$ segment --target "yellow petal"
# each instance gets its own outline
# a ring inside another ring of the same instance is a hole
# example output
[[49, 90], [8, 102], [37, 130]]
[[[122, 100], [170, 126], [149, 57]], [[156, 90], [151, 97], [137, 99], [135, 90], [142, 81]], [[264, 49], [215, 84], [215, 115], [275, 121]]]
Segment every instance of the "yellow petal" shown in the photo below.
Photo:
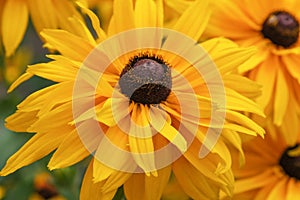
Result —
[[85, 23], [85, 21], [81, 21], [83, 20], [77, 17], [73, 16], [72, 18], [69, 18], [69, 23], [71, 28], [76, 35], [81, 37], [88, 41], [90, 43], [94, 46], [98, 45], [94, 38], [92, 34], [88, 28]]
[[61, 82], [70, 80], [74, 80], [76, 76], [77, 72], [78, 69], [75, 68], [71, 66], [66, 65], [68, 64], [61, 65], [54, 61], [52, 62], [46, 63], [42, 63], [29, 66], [27, 70], [26, 70], [28, 73], [36, 75], [46, 79], [51, 80], [55, 82]]
[[27, 0], [30, 11], [31, 21], [32, 19], [35, 28], [38, 34], [45, 28], [58, 28], [58, 19], [56, 15], [56, 12], [55, 7], [52, 1], [52, 0], [37, 1], [35, 0]]
[[80, 199], [83, 200], [92, 200], [90, 199], [97, 200], [109, 200], [113, 199], [114, 196], [117, 190], [117, 189], [114, 190], [108, 193], [103, 193], [102, 191], [102, 187], [104, 183], [105, 182], [94, 183], [93, 180], [93, 160], [92, 160], [89, 165], [87, 169], [84, 177], [82, 183], [80, 194]]
[[[73, 83], [71, 82], [65, 82], [57, 84], [56, 84], [42, 89], [35, 92], [30, 95], [17, 106], [20, 111], [29, 112], [39, 110], [37, 116], [43, 115], [45, 113], [50, 111], [54, 107], [57, 105], [70, 101], [72, 98], [72, 93]], [[53, 101], [48, 102], [44, 102], [48, 100], [50, 99]]]
[[90, 19], [92, 23], [92, 25], [97, 35], [99, 40], [102, 41], [107, 37], [105, 33], [101, 28], [99, 19], [92, 11], [87, 8], [82, 4], [78, 2], [77, 3], [77, 4], [82, 10], [85, 14], [87, 14]]
[[4, 168], [1, 170], [0, 175], [3, 176], [10, 174], [22, 167], [26, 166], [44, 157], [57, 148], [61, 141], [65, 138], [66, 134], [61, 134], [63, 133], [67, 133], [71, 131], [68, 127], [66, 128], [60, 127], [60, 129], [53, 129], [49, 131], [42, 133], [37, 133], [12, 156], [9, 158]]
[[209, 54], [213, 61], [217, 66], [220, 72], [220, 74], [226, 74], [227, 72], [231, 72], [238, 69], [238, 67], [253, 56], [256, 51], [256, 48], [238, 48], [238, 45], [230, 40], [223, 38], [213, 38], [215, 39], [206, 40], [205, 42], [201, 43], [201, 45]]
[[[112, 29], [116, 31], [114, 34], [118, 33], [135, 28], [134, 21], [134, 14], [132, 0], [116, 0], [114, 1], [113, 10], [113, 17], [114, 27], [108, 29]], [[107, 31], [110, 32], [110, 31], [111, 30]]]
[[185, 10], [185, 11], [178, 20], [174, 26], [173, 29], [178, 31], [192, 38], [197, 41], [202, 34], [208, 22], [211, 12], [208, 6], [208, 0], [197, 0], [192, 4], [191, 4], [189, 8]]
[[32, 75], [34, 74], [31, 74], [26, 72], [23, 74], [15, 81], [14, 82], [9, 88], [8, 90], [9, 94], [11, 92], [20, 85], [20, 84], [29, 79], [34, 76]]
[[300, 84], [300, 70], [297, 66], [300, 61], [300, 58], [296, 55], [290, 54], [287, 56], [283, 56], [281, 57], [283, 61], [283, 65], [285, 65], [287, 69], [292, 76], [297, 79]]
[[278, 69], [280, 68], [278, 60], [274, 57], [270, 57], [266, 62], [264, 62], [255, 69], [253, 71], [253, 76], [251, 73], [250, 76], [251, 78], [261, 85], [262, 85], [262, 94], [261, 96], [257, 98], [257, 102], [261, 107], [264, 110], [269, 103], [272, 98], [275, 86], [277, 73]]
[[132, 154], [133, 157], [135, 161], [143, 170], [147, 175], [150, 175], [150, 173], [155, 176], [157, 176], [157, 173], [155, 164], [154, 147], [152, 138], [139, 138], [131, 136], [129, 136], [129, 143]]
[[210, 132], [206, 132], [204, 135], [201, 131], [198, 131], [196, 137], [202, 144], [202, 146], [198, 154], [200, 158], [202, 158], [211, 152], [219, 155], [221, 159], [220, 160], [218, 164], [218, 170], [215, 171], [216, 174], [224, 173], [230, 169], [232, 163], [230, 151], [228, 149], [223, 140], [218, 140], [218, 136], [215, 132], [210, 135]]
[[243, 126], [241, 126], [236, 124], [226, 123], [228, 124], [224, 124], [223, 127], [225, 129], [227, 129], [241, 133], [243, 133], [253, 136], [257, 136], [257, 132], [254, 131], [250, 129]]
[[135, 9], [135, 13], [134, 11], [135, 17], [135, 22], [136, 28], [151, 27], [156, 27], [157, 25], [157, 14], [155, 2], [152, 0], [136, 0]]
[[202, 174], [195, 168], [186, 160], [182, 157], [175, 162], [174, 161], [173, 167], [173, 171], [176, 177], [176, 178], [183, 189], [191, 198], [196, 199], [218, 199], [218, 188], [216, 184], [211, 180], [206, 177]]
[[241, 111], [244, 111], [258, 114], [259, 115], [264, 116], [264, 114], [262, 110], [256, 103], [245, 97], [233, 90], [229, 88], [225, 88], [226, 90], [226, 108], [229, 109]]
[[[90, 155], [90, 152], [87, 150], [78, 134], [76, 129], [75, 129], [69, 133], [61, 143], [51, 158], [49, 162], [48, 166], [50, 170], [67, 167], [77, 163], [84, 159], [86, 157]], [[98, 140], [93, 140], [96, 141]], [[76, 149], [75, 151], [73, 150]]]
[[3, 10], [3, 15], [1, 19], [2, 21], [2, 38], [6, 56], [11, 56], [19, 45], [23, 38], [27, 27], [28, 19], [28, 9], [26, 3], [26, 1], [20, 0], [7, 0]]
[[79, 12], [75, 6], [76, 5], [74, 1], [66, 1], [56, 0], [52, 0], [53, 8], [53, 12], [55, 12], [58, 22], [58, 26], [63, 29], [68, 31], [71, 33], [78, 35], [81, 35], [75, 30], [77, 30], [77, 26], [73, 27], [69, 20], [70, 17], [74, 17], [81, 20], [81, 21], [85, 21], [84, 20]]
[[284, 72], [279, 68], [277, 75], [276, 87], [274, 101], [274, 123], [279, 126], [282, 124], [283, 117], [285, 116], [288, 103], [289, 99], [289, 86], [288, 88], [286, 77], [284, 76]]
[[239, 162], [238, 160], [239, 166], [241, 166], [245, 164], [245, 157], [244, 152], [242, 148], [242, 143], [241, 138], [238, 133], [233, 133], [232, 131], [224, 129], [222, 132], [222, 135], [224, 139], [224, 141], [226, 141], [232, 145], [232, 146], [238, 150], [239, 154]]
[[46, 131], [50, 130], [54, 128], [63, 127], [67, 125], [68, 125], [68, 123], [72, 121], [73, 117], [72, 110], [72, 102], [69, 102], [65, 103], [56, 107], [47, 113], [38, 117], [40, 118], [27, 130], [30, 131], [35, 131], [37, 130], [42, 131]]
[[265, 132], [264, 129], [257, 124], [253, 121], [244, 115], [240, 113], [228, 110], [227, 112], [226, 110], [226, 118], [231, 121], [233, 121], [245, 127], [246, 128], [253, 130], [259, 134], [259, 135], [263, 136]]
[[211, 153], [200, 159], [199, 156], [199, 151], [201, 147], [201, 145], [198, 140], [194, 140], [187, 151], [185, 152], [184, 156], [187, 161], [191, 164], [200, 172], [205, 176], [210, 179], [214, 181], [224, 185], [229, 183], [227, 179], [223, 179], [219, 177], [217, 177], [221, 174], [216, 174], [217, 168], [221, 161], [222, 162], [219, 156]]
[[224, 84], [227, 88], [228, 87], [249, 98], [255, 98], [261, 95], [261, 88], [262, 86], [251, 80], [243, 76], [235, 74], [229, 74], [223, 77]]
[[[151, 176], [146, 176], [145, 174], [141, 173], [137, 173], [132, 175], [124, 185], [124, 192], [127, 199], [130, 200], [142, 199], [145, 200], [160, 200], [164, 189], [168, 182], [170, 176], [171, 170], [171, 166], [169, 166], [164, 168], [157, 171], [158, 175], [157, 177]], [[139, 188], [138, 190], [136, 189]]]
[[124, 98], [110, 98], [108, 99], [107, 99], [101, 108], [97, 110], [97, 119], [98, 121], [103, 123], [110, 127], [114, 126], [125, 117], [128, 115], [129, 115], [128, 105], [129, 101]]
[[85, 40], [64, 30], [54, 30], [44, 29], [41, 33], [41, 34], [46, 40], [48, 45], [49, 45], [57, 50], [63, 55], [76, 61], [80, 61], [82, 62], [93, 49], [93, 46]]
[[20, 111], [16, 111], [15, 113], [5, 119], [5, 126], [9, 129], [16, 132], [27, 132], [28, 128], [34, 123], [38, 120], [37, 115], [38, 111], [28, 111], [30, 112], [25, 111], [25, 112]]
[[118, 171], [129, 172], [135, 172], [137, 166], [131, 156], [129, 149], [128, 140], [128, 135], [121, 131], [118, 126], [108, 128], [105, 134], [98, 146], [96, 152], [94, 156], [95, 157], [94, 164], [94, 182], [99, 182], [104, 180], [108, 178], [116, 172]]
[[298, 181], [294, 179], [289, 179], [289, 181], [287, 185], [286, 200], [289, 200], [300, 199], [300, 195], [298, 191], [299, 185], [300, 185]]
[[267, 198], [266, 199], [266, 200], [281, 199], [286, 199], [286, 186], [289, 179], [285, 178], [284, 178], [280, 180], [278, 180], [278, 181], [275, 185], [270, 193], [269, 193]]
[[181, 152], [185, 152], [187, 149], [187, 143], [184, 137], [170, 124], [171, 122], [170, 118], [167, 113], [162, 113], [164, 112], [159, 109], [154, 107], [151, 107], [150, 112], [150, 120], [149, 120], [154, 129], [155, 129], [168, 140], [178, 148]]
[[175, 0], [164, 0], [165, 4], [167, 5], [178, 12], [178, 13], [182, 13], [183, 12], [190, 6], [192, 2], [191, 1]]

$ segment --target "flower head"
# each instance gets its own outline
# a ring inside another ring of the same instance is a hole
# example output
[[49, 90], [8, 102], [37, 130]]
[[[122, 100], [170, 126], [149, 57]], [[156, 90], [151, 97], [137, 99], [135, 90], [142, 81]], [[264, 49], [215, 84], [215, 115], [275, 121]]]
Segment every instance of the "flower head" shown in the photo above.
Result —
[[243, 144], [244, 152], [245, 150], [246, 164], [241, 168], [237, 168], [234, 172], [237, 180], [236, 182], [234, 199], [255, 199], [259, 200], [268, 199], [297, 199], [299, 196], [299, 182], [300, 178], [299, 174], [300, 168], [299, 169], [300, 154], [299, 147], [300, 137], [299, 130], [297, 135], [290, 135], [290, 137], [284, 137], [288, 134], [283, 132], [284, 130], [277, 128], [270, 122], [266, 130], [266, 136], [265, 141], [257, 137], [249, 142]]
[[283, 122], [289, 124], [289, 126], [296, 126], [287, 120], [289, 112], [287, 108], [291, 101], [299, 108], [300, 99], [298, 93], [300, 86], [300, 73], [298, 65], [300, 57], [299, 23], [300, 19], [299, 13], [295, 12], [300, 5], [297, 0], [286, 0], [282, 1], [268, 0], [266, 1], [228, 0], [221, 1], [212, 1], [213, 13], [206, 31], [204, 35], [206, 38], [219, 36], [223, 36], [232, 40], [243, 47], [256, 46], [258, 51], [253, 58], [247, 64], [240, 67], [240, 71], [263, 86], [262, 95], [256, 100], [265, 111], [267, 115], [272, 117], [275, 124], [279, 127]]
[[[229, 146], [238, 149], [243, 157], [239, 132], [251, 135], [264, 134], [263, 129], [240, 112], [244, 111], [263, 115], [261, 109], [250, 99], [260, 95], [260, 87], [253, 82], [237, 74], [235, 69], [253, 54], [253, 49], [238, 48], [235, 44], [225, 39], [219, 38], [199, 44], [196, 42], [202, 34], [209, 17], [208, 2], [201, 0], [197, 1], [183, 13], [174, 26], [172, 30], [163, 28], [163, 1], [137, 0], [133, 8], [132, 0], [114, 0], [113, 14], [107, 33], [102, 30], [98, 19], [92, 12], [80, 4], [82, 11], [88, 15], [97, 35], [95, 40], [89, 30], [80, 37], [64, 30], [45, 30], [41, 33], [48, 45], [55, 49], [62, 55], [48, 55], [54, 61], [29, 66], [26, 72], [11, 86], [10, 91], [34, 75], [54, 81], [56, 84], [33, 93], [18, 105], [18, 111], [6, 119], [6, 127], [15, 131], [35, 133], [33, 137], [15, 154], [8, 160], [6, 166], [1, 170], [1, 175], [6, 175], [56, 150], [48, 165], [51, 170], [69, 166], [80, 161], [92, 153], [94, 157], [90, 163], [84, 178], [81, 191], [81, 199], [112, 199], [118, 187], [124, 185], [125, 196], [129, 199], [159, 199], [171, 173], [175, 175], [184, 191], [192, 198], [201, 198], [218, 199], [220, 190], [228, 195], [232, 194], [233, 184]], [[77, 23], [84, 30], [88, 30], [83, 23]]]

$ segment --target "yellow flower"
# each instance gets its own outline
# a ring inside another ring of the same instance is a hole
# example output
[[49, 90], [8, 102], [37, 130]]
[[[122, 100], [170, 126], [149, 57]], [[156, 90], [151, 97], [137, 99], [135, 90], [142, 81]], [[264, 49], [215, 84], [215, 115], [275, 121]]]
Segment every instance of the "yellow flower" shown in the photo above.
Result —
[[38, 34], [45, 28], [62, 28], [70, 31], [74, 31], [75, 27], [73, 27], [68, 18], [75, 16], [79, 18], [81, 17], [79, 12], [76, 10], [75, 3], [71, 1], [67, 0], [42, 0], [44, 1], [36, 0], [0, 0], [0, 38], [2, 41], [5, 51], [5, 56], [11, 56], [15, 51], [21, 42], [25, 34], [29, 18], [29, 14], [36, 30]]
[[42, 200], [46, 199], [53, 200], [65, 200], [65, 198], [60, 195], [59, 194], [57, 190], [53, 184], [53, 180], [54, 181], [50, 174], [49, 174], [45, 172], [41, 172], [36, 175], [34, 179], [34, 188], [36, 192], [34, 194], [30, 195], [29, 200]]
[[264, 115], [251, 99], [260, 95], [260, 87], [253, 82], [237, 74], [237, 67], [246, 61], [254, 53], [253, 49], [239, 48], [229, 40], [218, 38], [200, 44], [196, 43], [203, 31], [209, 18], [208, 1], [198, 0], [185, 11], [174, 25], [173, 30], [163, 29], [163, 4], [161, 0], [137, 0], [134, 7], [131, 0], [115, 0], [113, 8], [113, 15], [106, 34], [100, 27], [98, 18], [89, 10], [81, 6], [82, 11], [88, 15], [97, 36], [96, 41], [84, 24], [79, 21], [78, 26], [85, 33], [80, 37], [64, 30], [43, 30], [42, 35], [46, 41], [46, 45], [55, 49], [62, 55], [47, 55], [54, 61], [29, 66], [26, 72], [10, 87], [9, 91], [35, 75], [57, 83], [32, 94], [19, 104], [17, 112], [6, 119], [6, 127], [14, 131], [36, 133], [25, 145], [8, 160], [0, 175], [7, 175], [39, 159], [56, 150], [47, 166], [52, 170], [73, 165], [93, 153], [94, 156], [85, 174], [81, 189], [81, 199], [112, 199], [117, 189], [124, 184], [126, 199], [160, 199], [172, 171], [184, 192], [194, 199], [218, 199], [220, 191], [231, 196], [233, 188], [233, 175], [230, 167], [232, 162], [229, 147], [238, 149], [242, 161], [243, 155], [239, 133], [251, 135], [264, 135], [263, 129], [240, 112], [247, 112]]
[[283, 132], [285, 130], [280, 129], [269, 123], [266, 129], [266, 136], [264, 140], [258, 137], [243, 145], [244, 151], [245, 151], [246, 163], [242, 168], [233, 170], [237, 180], [235, 186], [235, 194], [233, 199], [241, 199], [245, 200], [250, 199], [260, 200], [271, 199], [277, 199], [286, 200], [299, 199], [300, 195], [299, 191], [300, 183], [300, 173], [299, 163], [300, 153], [299, 149], [300, 139], [300, 132], [287, 138], [283, 137], [288, 134]]
[[[255, 46], [259, 49], [254, 57], [248, 64], [241, 67], [240, 71], [263, 86], [262, 94], [257, 100], [258, 104], [262, 106], [268, 116], [272, 117], [275, 124], [279, 126], [284, 122], [288, 124], [288, 113], [287, 105], [293, 100], [299, 108], [300, 100], [298, 92], [300, 89], [299, 80], [300, 82], [300, 71], [298, 65], [300, 61], [300, 56], [299, 25], [300, 17], [297, 11], [300, 7], [299, 1], [295, 0], [285, 0], [279, 1], [271, 0], [261, 1], [257, 0], [253, 1], [247, 0], [222, 0], [220, 1], [212, 1], [213, 13], [208, 25], [207, 30], [203, 35], [207, 38], [221, 36], [231, 39], [242, 47]], [[295, 124], [290, 124], [290, 126], [295, 126]]]

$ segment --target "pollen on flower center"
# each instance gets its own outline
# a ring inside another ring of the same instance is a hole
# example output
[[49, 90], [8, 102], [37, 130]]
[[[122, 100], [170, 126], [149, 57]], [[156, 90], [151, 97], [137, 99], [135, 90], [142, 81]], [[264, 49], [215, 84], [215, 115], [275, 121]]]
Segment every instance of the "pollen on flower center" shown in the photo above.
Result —
[[290, 155], [290, 152], [298, 148], [300, 148], [299, 144], [296, 145], [292, 147], [287, 148], [283, 153], [280, 159], [279, 163], [282, 168], [286, 174], [299, 180], [300, 180], [300, 155], [296, 156], [294, 156]]
[[119, 83], [122, 93], [126, 95], [130, 100], [136, 103], [147, 104], [158, 104], [166, 100], [170, 93], [172, 85], [171, 72], [170, 68], [164, 63], [162, 59], [155, 57], [144, 55], [140, 55], [142, 56], [137, 56], [130, 60], [121, 73]]
[[270, 39], [274, 44], [285, 47], [286, 48], [292, 45], [297, 42], [299, 33], [299, 23], [296, 18], [289, 13], [284, 11], [277, 11], [272, 13], [271, 13], [263, 23], [263, 27], [261, 31], [264, 37]]

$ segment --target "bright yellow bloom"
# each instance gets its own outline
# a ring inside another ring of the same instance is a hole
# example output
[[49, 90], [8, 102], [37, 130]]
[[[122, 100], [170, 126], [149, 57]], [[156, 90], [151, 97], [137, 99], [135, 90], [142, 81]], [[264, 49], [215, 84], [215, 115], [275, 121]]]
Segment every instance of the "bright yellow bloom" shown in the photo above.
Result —
[[194, 199], [218, 199], [220, 192], [231, 195], [233, 188], [230, 147], [239, 150], [241, 162], [243, 155], [239, 133], [251, 135], [264, 134], [263, 129], [240, 112], [247, 112], [264, 115], [251, 99], [260, 95], [260, 86], [236, 73], [237, 68], [254, 54], [254, 49], [238, 48], [236, 44], [221, 38], [210, 40], [200, 44], [196, 43], [201, 35], [209, 18], [208, 1], [198, 0], [182, 14], [171, 30], [163, 29], [163, 0], [137, 0], [134, 7], [131, 0], [115, 0], [113, 8], [113, 15], [106, 34], [101, 28], [98, 18], [89, 10], [81, 6], [82, 11], [86, 13], [91, 20], [97, 39], [95, 40], [84, 24], [79, 22], [77, 27], [83, 30], [81, 37], [64, 30], [43, 30], [42, 35], [46, 41], [46, 45], [58, 51], [62, 55], [48, 55], [54, 61], [29, 66], [26, 72], [11, 87], [9, 91], [35, 75], [57, 83], [32, 94], [19, 104], [17, 112], [6, 119], [6, 127], [14, 131], [36, 133], [25, 145], [9, 159], [0, 174], [7, 175], [45, 156], [56, 149], [48, 165], [51, 170], [73, 165], [93, 153], [94, 157], [86, 171], [81, 190], [81, 199], [112, 199], [117, 189], [124, 184], [126, 199], [160, 199], [171, 173], [173, 173], [184, 192]]
[[266, 137], [264, 140], [260, 138], [256, 138], [247, 143], [244, 143], [243, 147], [245, 152], [246, 162], [245, 166], [234, 171], [237, 180], [235, 186], [235, 194], [233, 199], [254, 200], [264, 200], [269, 199], [292, 200], [300, 198], [299, 188], [300, 186], [300, 172], [299, 163], [300, 153], [299, 149], [300, 139], [300, 133], [298, 129], [298, 134], [293, 134], [288, 137], [283, 137], [288, 134], [269, 123], [268, 127], [266, 129]]
[[[275, 124], [280, 126], [284, 120], [290, 126], [297, 126], [288, 121], [289, 116], [287, 107], [292, 101], [299, 108], [300, 98], [299, 94], [300, 86], [300, 70], [298, 66], [300, 61], [300, 51], [299, 28], [300, 17], [299, 13], [300, 5], [298, 0], [284, 0], [280, 1], [272, 0], [267, 0], [263, 1], [257, 0], [221, 0], [219, 1], [212, 1], [213, 13], [208, 25], [207, 30], [204, 34], [206, 38], [221, 36], [231, 39], [242, 47], [255, 46], [259, 49], [249, 64], [240, 67], [240, 71], [263, 86], [263, 90], [262, 95], [256, 100], [265, 110], [266, 115], [271, 116]], [[294, 111], [293, 115], [297, 115]]]
[[60, 28], [71, 31], [74, 31], [75, 27], [73, 27], [68, 18], [76, 16], [76, 17], [80, 18], [81, 16], [77, 10], [74, 2], [67, 0], [2, 0], [0, 2], [0, 41], [1, 39], [5, 50], [5, 56], [11, 56], [15, 51], [21, 42], [25, 34], [29, 18], [29, 14], [36, 30], [38, 34], [45, 28]]

